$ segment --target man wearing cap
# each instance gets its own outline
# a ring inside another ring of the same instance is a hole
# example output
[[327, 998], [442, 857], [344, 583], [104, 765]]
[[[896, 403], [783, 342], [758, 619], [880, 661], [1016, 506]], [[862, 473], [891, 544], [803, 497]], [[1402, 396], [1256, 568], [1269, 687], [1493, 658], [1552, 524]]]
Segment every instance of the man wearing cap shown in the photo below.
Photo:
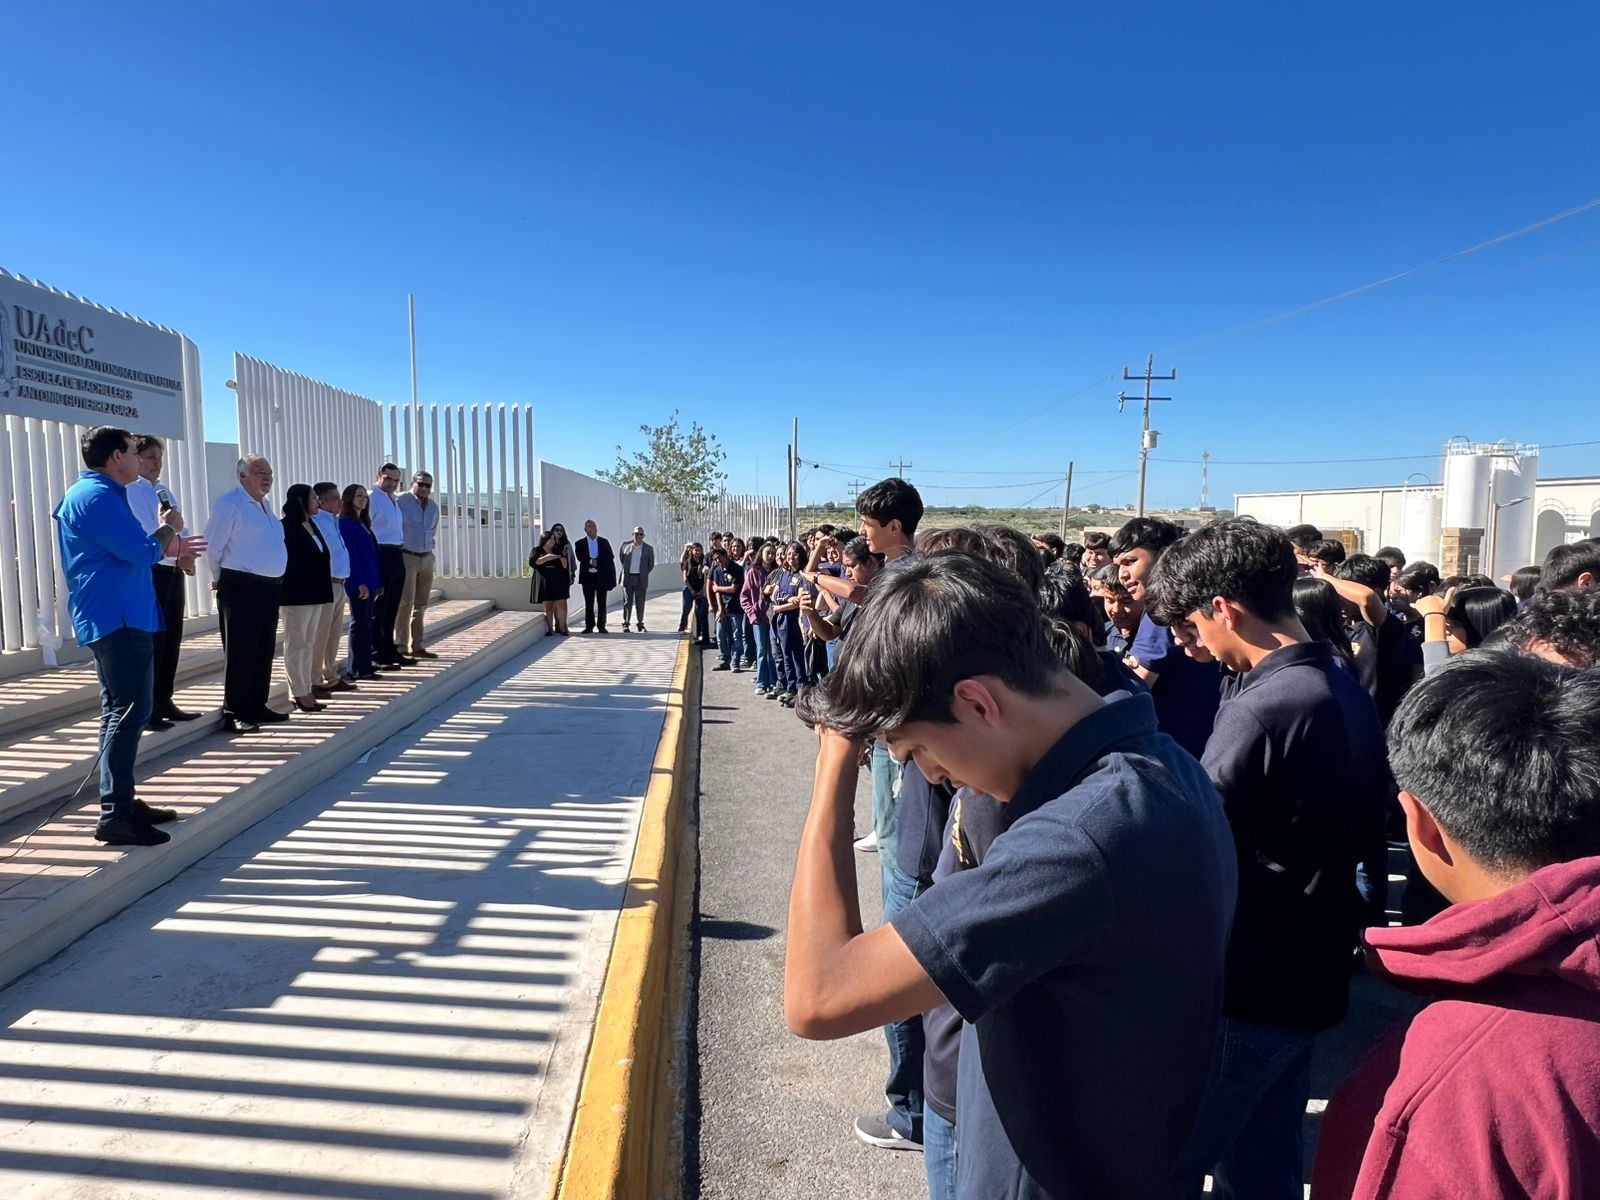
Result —
[[655, 564], [655, 554], [652, 546], [644, 540], [645, 532], [643, 526], [635, 526], [632, 540], [624, 545], [620, 554], [623, 573], [624, 600], [623, 615], [623, 632], [629, 632], [630, 608], [635, 615], [639, 631], [645, 633], [644, 608], [648, 590], [649, 575]]

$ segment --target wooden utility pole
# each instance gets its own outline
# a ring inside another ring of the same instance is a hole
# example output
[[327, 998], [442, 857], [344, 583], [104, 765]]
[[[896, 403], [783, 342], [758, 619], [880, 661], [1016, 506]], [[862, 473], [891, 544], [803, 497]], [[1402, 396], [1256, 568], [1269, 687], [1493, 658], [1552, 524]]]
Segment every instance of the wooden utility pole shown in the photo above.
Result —
[[1063, 509], [1060, 528], [1060, 535], [1064, 542], [1067, 538], [1068, 518], [1073, 478], [1074, 462], [1069, 461], [1066, 479]]
[[[1159, 432], [1150, 428], [1150, 405], [1154, 402], [1168, 402], [1173, 398], [1151, 396], [1151, 383], [1157, 380], [1174, 380], [1178, 377], [1175, 368], [1165, 375], [1156, 375], [1153, 371], [1153, 353], [1148, 357], [1146, 372], [1141, 376], [1132, 376], [1125, 366], [1123, 374], [1124, 380], [1142, 379], [1144, 383], [1143, 412], [1139, 471], [1137, 515], [1143, 517], [1145, 510], [1145, 498], [1148, 454], [1157, 443]], [[1118, 392], [1119, 412], [1123, 409], [1127, 398], [1124, 392]]]
[[896, 470], [897, 477], [904, 478], [906, 470], [914, 467], [914, 464], [904, 460], [903, 456], [896, 462], [892, 462], [888, 465]]

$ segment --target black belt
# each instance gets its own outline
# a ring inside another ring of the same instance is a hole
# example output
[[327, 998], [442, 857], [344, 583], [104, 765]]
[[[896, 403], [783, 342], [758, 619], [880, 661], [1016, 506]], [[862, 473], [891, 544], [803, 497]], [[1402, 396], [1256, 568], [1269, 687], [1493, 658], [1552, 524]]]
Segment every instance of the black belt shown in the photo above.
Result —
[[431, 550], [425, 551], [416, 551], [405, 549], [401, 552], [407, 555], [418, 557], [424, 557], [435, 553]]
[[222, 568], [220, 572], [220, 579], [244, 583], [275, 586], [281, 585], [282, 577], [271, 577], [229, 568]]
[[156, 569], [168, 571], [178, 571], [178, 567], [174, 564], [158, 563], [157, 564], [153, 564]]

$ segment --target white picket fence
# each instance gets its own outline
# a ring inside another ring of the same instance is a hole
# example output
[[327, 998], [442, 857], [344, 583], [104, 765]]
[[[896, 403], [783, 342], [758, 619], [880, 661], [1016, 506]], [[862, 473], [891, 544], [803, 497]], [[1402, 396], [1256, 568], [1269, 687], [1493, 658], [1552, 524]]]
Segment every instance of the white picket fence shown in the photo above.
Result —
[[234, 370], [241, 453], [265, 454], [274, 468], [274, 484], [268, 501], [275, 512], [281, 505], [287, 488], [296, 483], [334, 482], [341, 488], [354, 482], [370, 487], [381, 463], [383, 406], [377, 401], [236, 352]]
[[439, 573], [453, 577], [490, 578], [522, 575], [536, 525], [534, 427], [534, 408], [525, 404], [481, 403], [389, 407], [387, 422], [387, 457], [401, 467], [408, 487], [412, 472], [421, 468], [434, 476], [433, 495], [440, 505], [440, 523], [436, 559]]

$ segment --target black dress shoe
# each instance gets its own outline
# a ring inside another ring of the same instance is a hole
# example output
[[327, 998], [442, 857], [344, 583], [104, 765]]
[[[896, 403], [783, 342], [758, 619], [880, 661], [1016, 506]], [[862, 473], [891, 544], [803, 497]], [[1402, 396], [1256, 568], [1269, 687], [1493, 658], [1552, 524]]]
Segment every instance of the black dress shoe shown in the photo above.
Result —
[[131, 814], [135, 819], [150, 825], [158, 825], [172, 822], [178, 819], [179, 815], [177, 811], [173, 809], [152, 806], [135, 797], [132, 803]]
[[223, 727], [226, 732], [233, 733], [253, 733], [259, 731], [260, 727], [255, 721], [245, 718], [232, 715], [226, 715], [223, 721]]
[[381, 681], [385, 679], [385, 676], [376, 671], [369, 672], [360, 674], [357, 678], [362, 681]]
[[417, 659], [403, 656], [392, 665], [396, 667], [407, 667], [417, 665]]
[[285, 722], [290, 719], [290, 714], [266, 708], [255, 714], [251, 717], [258, 725], [273, 724]]
[[146, 722], [143, 732], [158, 732], [168, 730], [174, 727], [173, 722], [163, 717], [152, 717]]
[[132, 816], [124, 816], [102, 821], [97, 825], [93, 836], [96, 840], [108, 845], [117, 846], [127, 845], [150, 846], [164, 844], [170, 841], [169, 835], [151, 825]]
[[158, 715], [172, 722], [186, 722], [198, 719], [204, 714], [184, 710], [174, 707], [169, 707], [161, 711]]
[[438, 654], [429, 650], [421, 649], [413, 652], [414, 657], [422, 659], [435, 659], [440, 658]]

